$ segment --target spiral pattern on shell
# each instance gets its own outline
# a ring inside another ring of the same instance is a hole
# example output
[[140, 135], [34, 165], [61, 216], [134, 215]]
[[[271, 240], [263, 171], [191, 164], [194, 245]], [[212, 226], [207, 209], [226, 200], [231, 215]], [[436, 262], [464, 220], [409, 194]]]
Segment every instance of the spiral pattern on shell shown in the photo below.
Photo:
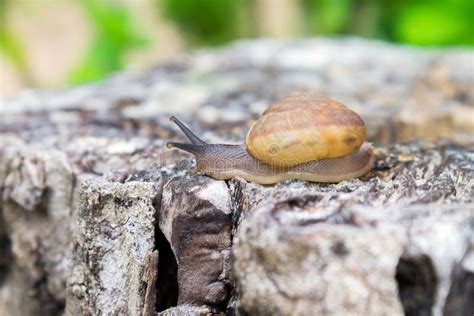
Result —
[[255, 158], [270, 165], [282, 167], [289, 167], [308, 162], [328, 158], [335, 158], [348, 155], [358, 150], [364, 142], [366, 134], [366, 129], [363, 120], [353, 111], [349, 109], [340, 102], [306, 93], [293, 96], [272, 104], [253, 125], [248, 132], [245, 143], [248, 151]]

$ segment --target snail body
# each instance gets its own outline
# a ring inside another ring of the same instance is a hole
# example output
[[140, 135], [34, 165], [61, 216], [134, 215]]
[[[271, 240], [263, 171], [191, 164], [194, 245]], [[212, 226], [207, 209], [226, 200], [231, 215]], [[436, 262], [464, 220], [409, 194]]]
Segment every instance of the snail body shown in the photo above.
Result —
[[365, 125], [358, 115], [337, 101], [325, 98], [319, 98], [309, 94], [301, 94], [278, 102], [269, 107], [251, 128], [247, 135], [245, 145], [208, 144], [198, 137], [174, 116], [170, 118], [183, 132], [192, 144], [169, 142], [166, 147], [173, 147], [187, 151], [195, 155], [197, 164], [197, 170], [214, 178], [224, 180], [236, 177], [241, 177], [248, 181], [264, 184], [270, 184], [289, 179], [298, 179], [315, 182], [337, 182], [361, 176], [371, 170], [374, 162], [374, 154], [372, 146], [364, 142], [365, 136]]

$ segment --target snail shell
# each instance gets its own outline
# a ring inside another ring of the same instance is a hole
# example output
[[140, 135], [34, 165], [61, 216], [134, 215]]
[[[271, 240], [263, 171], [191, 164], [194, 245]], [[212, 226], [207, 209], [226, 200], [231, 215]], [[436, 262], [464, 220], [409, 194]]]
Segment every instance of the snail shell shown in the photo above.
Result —
[[372, 169], [375, 157], [372, 146], [364, 142], [366, 132], [364, 123], [358, 115], [337, 101], [308, 94], [300, 94], [276, 103], [269, 107], [251, 128], [246, 138], [246, 145], [208, 144], [198, 137], [175, 117], [169, 118], [179, 127], [192, 144], [171, 142], [167, 143], [168, 148], [174, 147], [192, 153], [196, 158], [198, 171], [215, 178], [224, 180], [236, 177], [263, 184], [269, 184], [288, 179], [298, 179], [316, 182], [337, 182], [361, 176]]
[[249, 130], [245, 142], [249, 153], [257, 159], [270, 165], [282, 167], [289, 167], [316, 160], [341, 157], [348, 155], [358, 150], [365, 140], [366, 130], [364, 122], [356, 113], [337, 101], [331, 99], [317, 97], [311, 94], [300, 94], [275, 103], [268, 108]]

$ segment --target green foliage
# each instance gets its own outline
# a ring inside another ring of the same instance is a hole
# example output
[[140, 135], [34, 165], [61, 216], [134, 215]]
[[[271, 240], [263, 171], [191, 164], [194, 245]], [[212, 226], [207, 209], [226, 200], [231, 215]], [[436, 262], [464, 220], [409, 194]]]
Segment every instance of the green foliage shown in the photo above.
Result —
[[6, 14], [8, 6], [8, 0], [0, 0], [0, 52], [10, 60], [14, 67], [18, 69], [20, 74], [25, 82], [31, 84], [33, 80], [32, 79], [29, 72], [27, 63], [22, 46], [18, 39], [7, 23]]
[[245, 1], [229, 0], [157, 0], [159, 5], [161, 5], [165, 16], [176, 24], [181, 31], [184, 37], [192, 44], [201, 44], [214, 45], [223, 43], [238, 37], [239, 33], [239, 11], [242, 7]]
[[435, 1], [421, 1], [405, 6], [400, 9], [400, 13], [394, 23], [395, 29], [395, 40], [402, 42], [424, 45], [433, 45], [474, 44], [474, 1], [470, 0], [439, 0]]
[[322, 0], [318, 1], [308, 0], [303, 0], [302, 3], [305, 15], [305, 27], [308, 32], [314, 34], [338, 34], [342, 33], [346, 30], [348, 25], [351, 7], [351, 0]]
[[[368, 37], [373, 37], [391, 41], [424, 45], [461, 44], [469, 43], [469, 36], [473, 34], [471, 8], [474, 0], [318, 0], [300, 0], [304, 19], [305, 33], [309, 35], [318, 35], [351, 34]], [[201, 45], [211, 45], [223, 43], [239, 37], [242, 33], [247, 34], [258, 35], [258, 22], [256, 13], [247, 11], [256, 9], [255, 2], [243, 0], [238, 1], [226, 0], [156, 0], [164, 12], [164, 16], [175, 23], [189, 42]], [[445, 21], [437, 24], [427, 23], [430, 19]], [[237, 25], [239, 21], [247, 26], [245, 32]], [[246, 16], [248, 20], [241, 20], [242, 15]], [[423, 39], [428, 37], [432, 37], [431, 41]], [[450, 41], [442, 40], [449, 37]], [[420, 6], [424, 10], [417, 10]]]
[[123, 67], [125, 54], [131, 49], [145, 45], [146, 41], [138, 32], [135, 28], [135, 24], [126, 8], [117, 3], [106, 1], [82, 0], [81, 2], [93, 29], [94, 34], [89, 51], [82, 62], [72, 72], [69, 79], [71, 83], [78, 83], [96, 80], [104, 78], [106, 75]]
[[474, 0], [355, 0], [301, 0], [305, 12], [306, 32], [310, 34], [352, 34], [369, 37], [374, 37], [386, 40], [412, 44], [437, 46], [448, 45], [474, 45]]

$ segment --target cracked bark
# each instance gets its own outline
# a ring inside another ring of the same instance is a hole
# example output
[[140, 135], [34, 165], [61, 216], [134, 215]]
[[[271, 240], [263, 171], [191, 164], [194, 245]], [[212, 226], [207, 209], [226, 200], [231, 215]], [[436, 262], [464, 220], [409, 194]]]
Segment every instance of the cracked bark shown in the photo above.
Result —
[[163, 197], [160, 214], [160, 228], [170, 243], [178, 263], [178, 277], [179, 291], [178, 304], [193, 304], [197, 306], [206, 305], [222, 310], [228, 298], [229, 260], [231, 241], [231, 220], [230, 197], [227, 187], [223, 181], [217, 181], [207, 177], [199, 176], [190, 181], [186, 178], [173, 178], [166, 183], [163, 189]]
[[153, 203], [160, 193], [160, 183], [129, 182], [124, 184], [99, 181], [85, 182], [81, 191], [76, 221], [78, 225], [73, 242], [71, 269], [68, 279], [68, 298], [66, 308], [66, 315], [91, 314], [107, 314], [154, 315], [156, 282], [159, 255], [156, 250], [154, 237], [155, 227], [155, 210]]

